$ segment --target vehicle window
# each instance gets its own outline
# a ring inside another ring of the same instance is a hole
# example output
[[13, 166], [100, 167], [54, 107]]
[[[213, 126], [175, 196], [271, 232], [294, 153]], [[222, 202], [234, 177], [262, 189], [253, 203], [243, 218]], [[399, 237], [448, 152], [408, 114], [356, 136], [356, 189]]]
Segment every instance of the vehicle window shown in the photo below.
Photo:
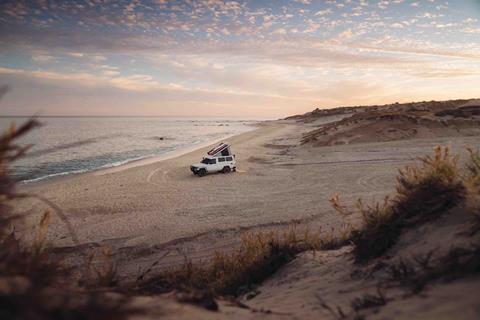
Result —
[[226, 157], [226, 160], [229, 161], [233, 161], [233, 158], [231, 157]]
[[220, 162], [224, 162], [225, 160], [225, 158], [218, 158], [219, 163]]
[[206, 164], [214, 164], [217, 162], [215, 161], [217, 160], [213, 159], [204, 158], [201, 162], [201, 163]]

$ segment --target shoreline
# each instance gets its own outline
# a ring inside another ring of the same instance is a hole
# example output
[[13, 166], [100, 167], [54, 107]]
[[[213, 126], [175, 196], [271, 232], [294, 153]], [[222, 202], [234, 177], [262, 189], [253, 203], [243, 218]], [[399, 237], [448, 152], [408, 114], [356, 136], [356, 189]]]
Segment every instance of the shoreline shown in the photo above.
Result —
[[[199, 178], [191, 173], [189, 166], [200, 159], [212, 144], [160, 159], [156, 158], [110, 169], [58, 178], [20, 186], [21, 192], [36, 195], [48, 200], [62, 210], [74, 228], [80, 243], [105, 243], [116, 248], [142, 246], [156, 246], [177, 239], [203, 234], [208, 238], [227, 230], [246, 230], [262, 225], [283, 224], [289, 221], [313, 221], [326, 230], [340, 226], [342, 222], [330, 205], [329, 199], [336, 193], [342, 195], [346, 202], [362, 197], [367, 200], [388, 195], [394, 188], [393, 183], [398, 168], [411, 163], [413, 158], [427, 154], [440, 140], [451, 142], [453, 153], [469, 140], [473, 142], [476, 138], [457, 137], [419, 140], [414, 144], [407, 140], [388, 143], [381, 143], [342, 145], [314, 149], [300, 144], [302, 133], [311, 128], [293, 121], [272, 121], [259, 124], [258, 128], [231, 137], [224, 142], [230, 143], [237, 159], [237, 172], [229, 174], [212, 174]], [[60, 247], [73, 245], [64, 221], [57, 220], [49, 227], [48, 238], [53, 246]], [[36, 199], [23, 199], [17, 206], [17, 212], [35, 212], [29, 222], [30, 227], [37, 225], [41, 214], [50, 208]], [[463, 142], [456, 146], [454, 139]], [[407, 160], [403, 154], [412, 154]], [[209, 247], [215, 244], [197, 244]]]
[[[19, 191], [47, 199], [63, 212], [73, 227], [80, 244], [107, 241], [114, 241], [116, 247], [144, 244], [157, 244], [209, 231], [213, 229], [227, 229], [237, 224], [229, 219], [236, 219], [242, 216], [225, 216], [215, 221], [198, 223], [196, 217], [189, 218], [186, 212], [195, 211], [207, 216], [218, 210], [212, 204], [212, 198], [204, 191], [213, 185], [221, 190], [216, 197], [223, 203], [232, 205], [239, 200], [240, 194], [231, 188], [251, 189], [246, 185], [258, 167], [258, 163], [250, 159], [269, 142], [292, 131], [293, 125], [272, 121], [259, 124], [257, 128], [231, 137], [226, 142], [232, 145], [239, 164], [239, 171], [231, 174], [211, 174], [201, 178], [193, 175], [188, 168], [192, 162], [197, 162], [212, 144], [199, 146], [181, 155], [176, 154], [166, 159], [149, 163], [139, 162], [119, 168], [90, 172], [47, 180], [19, 186]], [[59, 247], [74, 245], [64, 222], [56, 219], [49, 227], [47, 238], [52, 246]], [[16, 206], [18, 212], [35, 212], [27, 222], [27, 228], [37, 225], [41, 214], [50, 208], [47, 204], [33, 198], [20, 200]], [[237, 225], [246, 227], [251, 224], [246, 221]], [[257, 186], [249, 192], [256, 192]], [[200, 208], [206, 206], [205, 210]]]
[[217, 139], [201, 142], [178, 149], [166, 152], [166, 153], [158, 155], [148, 156], [141, 158], [122, 161], [116, 166], [115, 163], [106, 165], [98, 168], [67, 172], [55, 174], [28, 180], [24, 180], [17, 182], [20, 188], [43, 185], [55, 182], [68, 180], [83, 176], [99, 176], [119, 172], [133, 168], [144, 166], [176, 158], [202, 149], [217, 143], [223, 140], [228, 139], [257, 130], [265, 123], [276, 121], [277, 120], [265, 120], [247, 125], [251, 129], [238, 133], [230, 134]]
[[120, 165], [106, 168], [101, 168], [87, 172], [96, 175], [94, 176], [119, 172], [133, 168], [152, 164], [168, 160], [174, 159], [213, 145], [218, 143], [224, 140], [236, 137], [253, 131], [258, 130], [262, 123], [265, 123], [265, 121], [254, 124], [251, 125], [252, 129], [239, 133], [232, 134], [216, 139], [198, 143], [187, 147], [171, 151], [161, 155], [153, 156], [131, 161]]

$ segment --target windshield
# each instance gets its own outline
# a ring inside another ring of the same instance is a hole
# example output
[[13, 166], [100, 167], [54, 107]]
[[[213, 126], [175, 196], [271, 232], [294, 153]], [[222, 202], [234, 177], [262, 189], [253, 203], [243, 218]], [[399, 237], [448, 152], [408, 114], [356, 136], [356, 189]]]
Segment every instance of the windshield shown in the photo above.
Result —
[[217, 160], [213, 159], [204, 158], [201, 162], [201, 163], [206, 164], [214, 164], [217, 162], [215, 161]]

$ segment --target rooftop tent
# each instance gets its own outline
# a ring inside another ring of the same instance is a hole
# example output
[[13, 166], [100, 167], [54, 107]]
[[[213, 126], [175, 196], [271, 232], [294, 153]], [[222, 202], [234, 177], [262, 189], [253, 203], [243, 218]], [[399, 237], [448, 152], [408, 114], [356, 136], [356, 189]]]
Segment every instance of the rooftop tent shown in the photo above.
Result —
[[224, 156], [229, 156], [231, 155], [230, 146], [224, 143], [222, 143], [212, 149], [207, 153], [208, 155], [213, 157]]

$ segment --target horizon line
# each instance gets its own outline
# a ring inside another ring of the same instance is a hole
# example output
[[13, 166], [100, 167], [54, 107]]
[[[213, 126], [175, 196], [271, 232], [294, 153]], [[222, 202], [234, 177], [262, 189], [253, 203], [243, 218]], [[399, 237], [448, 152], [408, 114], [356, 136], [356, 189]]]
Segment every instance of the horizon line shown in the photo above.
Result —
[[[267, 117], [247, 117], [245, 118], [237, 116], [196, 116], [164, 115], [0, 115], [0, 118], [114, 118], [112, 117], [119, 118], [144, 118], [148, 117], [153, 118], [207, 118], [228, 119], [232, 119], [232, 118], [249, 120], [252, 119], [270, 119]], [[276, 116], [271, 118], [277, 118]]]

